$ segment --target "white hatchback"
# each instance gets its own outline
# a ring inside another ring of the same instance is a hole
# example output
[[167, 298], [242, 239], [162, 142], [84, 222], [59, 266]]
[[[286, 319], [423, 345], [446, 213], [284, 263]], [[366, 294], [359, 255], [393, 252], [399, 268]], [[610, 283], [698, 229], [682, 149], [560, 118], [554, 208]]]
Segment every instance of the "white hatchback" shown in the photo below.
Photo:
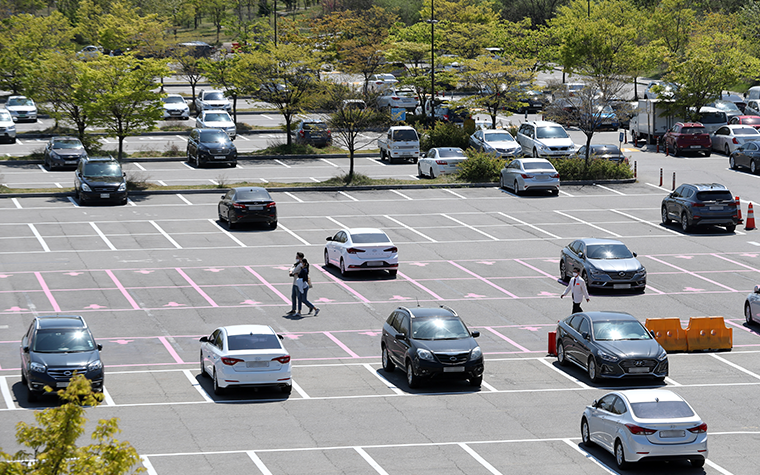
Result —
[[0, 135], [6, 142], [11, 143], [16, 143], [16, 126], [14, 121], [11, 115], [8, 111], [4, 109], [0, 109]]
[[268, 325], [235, 325], [216, 328], [209, 337], [201, 337], [200, 360], [201, 375], [213, 378], [214, 394], [219, 395], [224, 394], [225, 390], [232, 387], [272, 387], [279, 388], [288, 395], [292, 390], [291, 367], [291, 357], [281, 343], [281, 337]]
[[328, 236], [324, 252], [324, 260], [325, 266], [334, 265], [338, 266], [343, 276], [350, 271], [373, 270], [388, 270], [391, 277], [395, 277], [398, 269], [398, 250], [386, 233], [379, 229], [371, 228], [352, 228], [339, 230], [334, 236]]

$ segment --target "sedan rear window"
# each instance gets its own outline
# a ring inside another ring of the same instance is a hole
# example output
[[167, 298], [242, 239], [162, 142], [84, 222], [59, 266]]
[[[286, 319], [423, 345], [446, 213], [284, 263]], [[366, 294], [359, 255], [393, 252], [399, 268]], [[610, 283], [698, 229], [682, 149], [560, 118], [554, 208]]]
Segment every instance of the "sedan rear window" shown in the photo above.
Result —
[[457, 149], [453, 150], [449, 149], [438, 149], [438, 153], [439, 157], [448, 158], [466, 158], [462, 152], [462, 151]]
[[682, 134], [702, 134], [707, 133], [706, 129], [703, 127], [683, 127], [680, 132]]
[[689, 405], [682, 401], [661, 401], [657, 402], [644, 402], [631, 404], [632, 410], [635, 416], [640, 419], [659, 419], [684, 418], [693, 417], [694, 414]]
[[523, 166], [525, 170], [536, 170], [555, 171], [551, 164], [535, 162], [523, 162]]
[[463, 323], [457, 318], [427, 318], [420, 320], [416, 319], [412, 321], [412, 336], [414, 339], [427, 340], [457, 339], [470, 337], [470, 335]]
[[391, 242], [387, 235], [380, 233], [365, 233], [361, 234], [352, 234], [351, 237], [352, 242], [356, 244], [381, 243], [389, 243]]
[[624, 244], [599, 244], [597, 245], [591, 245], [587, 246], [587, 258], [592, 259], [628, 259], [633, 257], [631, 252]]
[[272, 334], [247, 334], [245, 335], [232, 335], [228, 336], [228, 345], [230, 351], [241, 350], [268, 349], [280, 349], [281, 347], [278, 337]]
[[327, 129], [327, 128], [326, 124], [322, 123], [304, 123], [303, 125], [303, 129], [306, 130], [323, 130]]
[[719, 191], [701, 191], [697, 193], [696, 198], [699, 201], [733, 201], [730, 191], [724, 190]]
[[236, 193], [235, 199], [239, 201], [267, 200], [272, 201], [271, 197], [266, 190], [238, 190]]
[[732, 132], [736, 135], [760, 135], [760, 131], [759, 133], [755, 128], [751, 127], [744, 127], [740, 128], [734, 128]]
[[647, 340], [651, 339], [651, 334], [637, 321], [602, 321], [593, 323], [594, 336], [596, 341], [642, 340]]

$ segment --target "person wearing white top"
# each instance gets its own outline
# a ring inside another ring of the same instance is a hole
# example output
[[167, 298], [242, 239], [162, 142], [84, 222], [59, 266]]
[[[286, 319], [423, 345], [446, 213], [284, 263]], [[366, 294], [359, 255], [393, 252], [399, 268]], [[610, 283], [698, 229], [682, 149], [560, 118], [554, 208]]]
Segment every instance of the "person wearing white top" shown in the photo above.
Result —
[[571, 293], [573, 301], [573, 306], [572, 313], [584, 312], [582, 311], [581, 304], [584, 297], [587, 302], [590, 300], [585, 281], [579, 275], [580, 270], [576, 267], [573, 271], [573, 276], [570, 280], [564, 292], [559, 296], [562, 298], [569, 293]]
[[300, 294], [300, 290], [297, 282], [299, 273], [303, 267], [302, 260], [305, 256], [302, 252], [296, 252], [296, 261], [293, 265], [289, 270], [289, 276], [293, 277], [293, 283], [291, 293], [292, 309], [286, 315], [292, 315], [296, 314], [296, 305], [298, 301]]

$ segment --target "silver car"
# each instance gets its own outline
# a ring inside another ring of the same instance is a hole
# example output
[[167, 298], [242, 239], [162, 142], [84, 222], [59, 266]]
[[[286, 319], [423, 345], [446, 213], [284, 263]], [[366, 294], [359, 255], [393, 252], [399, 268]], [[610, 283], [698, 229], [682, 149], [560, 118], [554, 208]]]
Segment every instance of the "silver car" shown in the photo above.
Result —
[[37, 122], [37, 108], [33, 100], [24, 96], [9, 96], [6, 104], [6, 108], [10, 113], [14, 122], [24, 121]]
[[711, 137], [711, 146], [713, 150], [725, 153], [728, 156], [742, 144], [749, 142], [753, 142], [760, 141], [760, 132], [752, 126], [746, 125], [733, 124], [720, 127]]
[[221, 111], [213, 110], [211, 111], [202, 111], [196, 119], [196, 124], [197, 128], [210, 128], [224, 130], [232, 141], [236, 138], [236, 126], [226, 111]]
[[548, 160], [540, 158], [523, 158], [521, 159], [514, 159], [501, 170], [500, 183], [501, 188], [510, 188], [516, 195], [523, 191], [534, 190], [548, 190], [555, 195], [559, 194], [560, 182], [559, 174], [552, 164]]
[[469, 145], [475, 149], [488, 153], [492, 153], [501, 158], [506, 157], [515, 157], [522, 154], [522, 148], [508, 131], [497, 129], [481, 129], [473, 133], [469, 139]]
[[632, 462], [651, 461], [687, 460], [695, 467], [702, 467], [708, 455], [707, 442], [707, 425], [684, 399], [669, 390], [659, 389], [638, 389], [612, 392], [595, 401], [585, 409], [581, 421], [581, 434], [584, 446], [598, 445], [614, 455], [618, 468], [625, 469]]
[[560, 256], [560, 277], [563, 281], [567, 281], [574, 268], [580, 269], [580, 275], [586, 282], [588, 288], [615, 289], [637, 289], [643, 291], [646, 285], [647, 273], [645, 267], [636, 259], [637, 254], [632, 252], [620, 240], [585, 238], [573, 241], [562, 249]]
[[410, 112], [414, 112], [419, 103], [416, 93], [410, 89], [395, 89], [395, 88], [387, 91], [377, 98], [377, 104], [378, 108], [403, 108]]
[[753, 292], [747, 295], [744, 307], [744, 311], [746, 323], [749, 324], [754, 323], [752, 322], [760, 323], [760, 285], [755, 285]]
[[442, 147], [440, 148], [432, 148], [418, 160], [418, 176], [425, 177], [436, 178], [442, 174], [457, 174], [459, 164], [468, 159], [462, 149], [457, 147]]

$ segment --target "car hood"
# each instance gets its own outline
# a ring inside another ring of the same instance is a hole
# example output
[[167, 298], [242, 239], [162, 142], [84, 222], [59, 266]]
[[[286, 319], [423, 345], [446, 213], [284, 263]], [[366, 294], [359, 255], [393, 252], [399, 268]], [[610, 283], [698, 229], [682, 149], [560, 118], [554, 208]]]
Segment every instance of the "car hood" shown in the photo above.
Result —
[[596, 341], [599, 347], [607, 352], [612, 353], [620, 357], [635, 358], [655, 358], [660, 354], [661, 346], [654, 338], [649, 340], [629, 340], [607, 341]]
[[49, 367], [82, 367], [86, 366], [90, 363], [100, 359], [99, 352], [94, 350], [92, 351], [64, 353], [42, 353], [36, 352], [32, 353], [32, 361], [38, 362], [46, 365]]
[[514, 141], [488, 141], [487, 144], [493, 148], [502, 149], [514, 149], [519, 147], [518, 143]]
[[603, 271], [624, 272], [636, 271], [642, 268], [641, 263], [635, 258], [631, 258], [627, 259], [588, 259], [588, 262], [596, 268]]
[[546, 146], [553, 147], [574, 147], [574, 142], [569, 138], [547, 138], [545, 139], [535, 139], [536, 143], [542, 144]]
[[37, 110], [36, 107], [32, 106], [6, 106], [6, 109], [10, 111], [23, 112], [33, 112]]
[[0, 120], [0, 127], [11, 127], [15, 126], [15, 122], [14, 122], [11, 120]]
[[208, 128], [230, 128], [235, 127], [235, 126], [234, 122], [218, 121], [205, 121], [207, 122], [203, 122], [204, 126]]
[[478, 346], [474, 338], [470, 337], [469, 338], [465, 338], [453, 340], [415, 340], [418, 346], [418, 347], [427, 349], [435, 353], [446, 352], [462, 352], [469, 351]]
[[225, 106], [230, 104], [230, 102], [226, 100], [203, 100], [203, 103], [210, 105], [217, 106]]

